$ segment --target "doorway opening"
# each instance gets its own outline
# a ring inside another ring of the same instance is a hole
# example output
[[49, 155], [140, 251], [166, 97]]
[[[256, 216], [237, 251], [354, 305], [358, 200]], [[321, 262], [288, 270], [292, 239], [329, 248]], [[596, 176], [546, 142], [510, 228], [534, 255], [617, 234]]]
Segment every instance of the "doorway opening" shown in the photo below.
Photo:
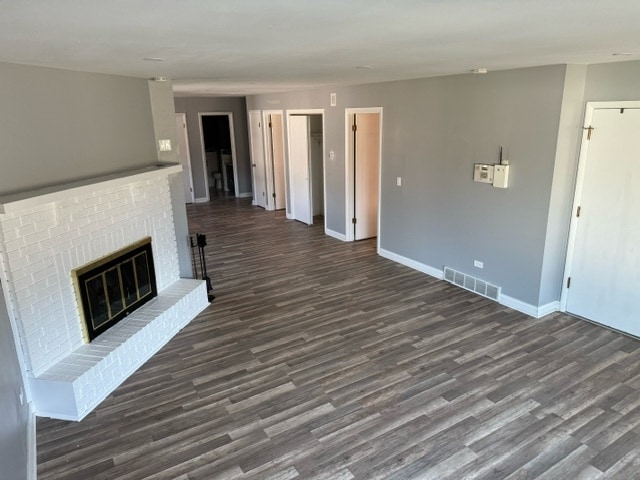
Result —
[[235, 137], [233, 125], [233, 114], [229, 112], [209, 112], [207, 113], [199, 113], [202, 155], [206, 175], [204, 175], [208, 201], [213, 196], [238, 196], [238, 188]]
[[314, 223], [322, 223], [326, 227], [325, 211], [326, 207], [325, 183], [324, 146], [324, 110], [291, 110], [287, 112], [288, 136], [288, 183], [289, 189], [287, 198], [292, 199], [288, 203], [287, 218], [291, 218], [310, 225]]
[[382, 107], [373, 108], [353, 108], [345, 110], [345, 144], [346, 214], [346, 240], [351, 241], [377, 237], [378, 248], [380, 244], [379, 234], [380, 200], [380, 177], [382, 146]]

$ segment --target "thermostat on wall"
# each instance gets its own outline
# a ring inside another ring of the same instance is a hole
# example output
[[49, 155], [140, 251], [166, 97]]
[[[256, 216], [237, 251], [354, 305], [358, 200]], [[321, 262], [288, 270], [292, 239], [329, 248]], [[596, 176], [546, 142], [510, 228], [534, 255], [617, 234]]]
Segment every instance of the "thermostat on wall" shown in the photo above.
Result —
[[477, 182], [493, 184], [494, 169], [494, 165], [484, 164], [478, 164], [478, 163], [474, 165], [474, 174], [473, 179]]

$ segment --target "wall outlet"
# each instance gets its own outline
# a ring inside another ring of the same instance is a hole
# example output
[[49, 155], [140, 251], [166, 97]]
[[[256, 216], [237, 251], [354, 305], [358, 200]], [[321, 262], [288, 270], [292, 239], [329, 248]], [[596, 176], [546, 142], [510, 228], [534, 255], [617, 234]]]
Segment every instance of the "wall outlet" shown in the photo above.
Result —
[[169, 139], [162, 139], [160, 140], [159, 141], [159, 150], [162, 151], [171, 151], [171, 140]]
[[484, 265], [483, 262], [476, 260], [474, 260], [474, 267], [480, 268], [482, 269]]

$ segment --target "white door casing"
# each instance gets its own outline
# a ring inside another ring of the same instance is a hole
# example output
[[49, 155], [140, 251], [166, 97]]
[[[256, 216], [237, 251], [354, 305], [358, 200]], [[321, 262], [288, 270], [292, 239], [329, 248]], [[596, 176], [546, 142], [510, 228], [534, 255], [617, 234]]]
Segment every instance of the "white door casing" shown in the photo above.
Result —
[[256, 110], [249, 111], [249, 128], [250, 144], [252, 167], [253, 189], [253, 204], [266, 209], [268, 205], [266, 174], [262, 123], [260, 111]]
[[636, 212], [640, 201], [640, 102], [588, 103], [585, 119], [585, 130], [580, 156], [563, 291], [562, 306], [568, 312], [636, 336], [640, 336], [640, 303], [636, 298], [640, 289], [640, 215]]
[[[346, 205], [346, 239], [350, 241], [378, 237], [378, 248], [380, 244], [379, 233], [380, 205], [380, 175], [382, 144], [382, 108], [354, 108], [345, 110], [345, 151]], [[354, 121], [358, 125], [353, 132]], [[352, 223], [355, 217], [357, 223]]]
[[290, 185], [292, 201], [292, 212], [293, 218], [309, 225], [313, 224], [313, 219], [311, 211], [311, 196], [310, 187], [311, 183], [309, 160], [310, 162], [309, 145], [309, 117], [304, 115], [297, 115], [289, 117], [289, 131], [290, 165], [291, 181]]
[[267, 186], [267, 195], [270, 200], [269, 204], [270, 210], [280, 210], [286, 208], [286, 201], [284, 145], [283, 116], [282, 111], [263, 111], [263, 116], [265, 152], [265, 158]]
[[273, 176], [273, 193], [275, 193], [274, 202], [274, 209], [281, 210], [287, 206], [287, 199], [285, 191], [284, 153], [284, 134], [282, 122], [282, 113], [275, 113], [270, 115], [271, 127], [270, 131], [271, 157]]
[[183, 169], [182, 175], [183, 175], [185, 199], [187, 203], [194, 203], [193, 179], [192, 178], [190, 154], [188, 144], [188, 135], [186, 123], [186, 114], [182, 113], [176, 113], [175, 115], [177, 132], [178, 146], [178, 156]]

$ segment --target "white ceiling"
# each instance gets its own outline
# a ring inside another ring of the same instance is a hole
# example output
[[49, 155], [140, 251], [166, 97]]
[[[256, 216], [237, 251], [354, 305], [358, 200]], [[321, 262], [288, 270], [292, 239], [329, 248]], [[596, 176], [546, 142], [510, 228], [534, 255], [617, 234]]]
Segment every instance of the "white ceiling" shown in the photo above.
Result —
[[[463, 73], [479, 67], [495, 70], [560, 63], [596, 63], [640, 59], [640, 0], [340, 0], [0, 0], [0, 61], [142, 77], [165, 76], [172, 78], [176, 95], [204, 94], [239, 95], [299, 89], [316, 86], [365, 83]], [[151, 56], [163, 58], [163, 62], [142, 60]], [[612, 56], [621, 52], [632, 52], [636, 56]]]

